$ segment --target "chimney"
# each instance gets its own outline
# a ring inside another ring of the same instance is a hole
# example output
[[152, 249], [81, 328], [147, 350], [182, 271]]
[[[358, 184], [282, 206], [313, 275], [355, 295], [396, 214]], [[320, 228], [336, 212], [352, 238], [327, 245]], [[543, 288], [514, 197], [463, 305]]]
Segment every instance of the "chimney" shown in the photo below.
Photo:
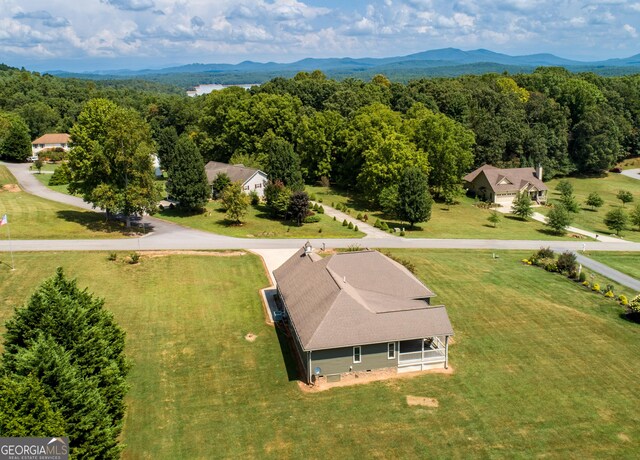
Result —
[[309, 241], [307, 241], [304, 246], [305, 255], [306, 254], [311, 254], [312, 250], [312, 246]]
[[542, 168], [541, 164], [538, 164], [535, 170], [535, 175], [538, 179], [542, 181], [543, 168]]

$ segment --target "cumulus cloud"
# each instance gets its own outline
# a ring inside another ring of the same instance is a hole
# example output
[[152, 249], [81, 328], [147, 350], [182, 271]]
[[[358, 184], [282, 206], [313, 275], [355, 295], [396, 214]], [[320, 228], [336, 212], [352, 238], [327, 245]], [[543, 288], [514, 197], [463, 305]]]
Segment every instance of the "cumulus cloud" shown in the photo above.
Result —
[[155, 4], [153, 0], [101, 0], [101, 2], [111, 5], [121, 10], [136, 11], [142, 11], [150, 9], [155, 7]]
[[62, 0], [30, 0], [27, 11], [22, 0], [4, 0], [0, 13], [0, 55], [69, 57], [77, 59], [87, 56], [107, 56], [141, 63], [145, 59], [154, 62], [238, 62], [245, 59], [291, 61], [301, 57], [358, 56], [389, 56], [452, 46], [465, 49], [486, 48], [511, 54], [550, 52], [572, 58], [604, 58], [610, 51], [619, 56], [638, 54], [637, 38], [640, 21], [640, 1], [604, 0], [589, 2], [546, 0], [374, 0], [351, 2], [331, 2], [335, 7], [315, 6], [323, 2], [304, 0], [117, 0], [105, 0], [84, 3], [82, 10]]

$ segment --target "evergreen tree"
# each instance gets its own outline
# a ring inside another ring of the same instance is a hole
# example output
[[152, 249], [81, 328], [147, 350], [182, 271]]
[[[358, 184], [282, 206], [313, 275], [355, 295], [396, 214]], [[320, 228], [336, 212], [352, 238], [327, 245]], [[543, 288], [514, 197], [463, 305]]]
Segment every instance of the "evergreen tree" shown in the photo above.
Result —
[[519, 217], [524, 220], [528, 218], [533, 215], [533, 211], [531, 198], [527, 192], [517, 194], [513, 202], [511, 210], [513, 214]]
[[494, 210], [493, 209], [490, 213], [489, 217], [486, 219], [491, 223], [492, 223], [494, 228], [496, 228], [502, 217], [500, 213]]
[[44, 388], [40, 381], [31, 373], [26, 377], [11, 374], [0, 378], [0, 434], [5, 437], [52, 436], [60, 437], [66, 435], [66, 424], [59, 410], [54, 409], [45, 394]]
[[296, 221], [298, 225], [302, 225], [303, 221], [309, 212], [309, 197], [306, 192], [302, 191], [297, 191], [292, 194], [289, 201], [288, 211], [292, 218]]
[[283, 139], [272, 136], [265, 142], [267, 145], [267, 159], [266, 172], [270, 180], [273, 182], [280, 180], [286, 186], [295, 191], [302, 190], [304, 186], [302, 176], [299, 157], [294, 151], [290, 143]]
[[42, 383], [45, 395], [51, 403], [53, 409], [62, 413], [75, 454], [81, 456], [115, 458], [119, 455], [118, 438], [122, 425], [125, 410], [124, 399], [127, 389], [126, 376], [129, 366], [124, 355], [124, 331], [114, 322], [112, 314], [103, 308], [104, 301], [77, 287], [76, 280], [66, 280], [62, 269], [58, 269], [56, 276], [44, 282], [31, 297], [25, 306], [16, 310], [14, 317], [7, 321], [2, 361], [6, 372], [27, 378], [31, 373]]
[[566, 228], [571, 224], [571, 216], [569, 211], [561, 204], [555, 206], [550, 210], [546, 219], [547, 225], [552, 228], [555, 232], [559, 234], [563, 234], [566, 232]]
[[291, 190], [282, 183], [282, 181], [277, 180], [275, 181], [269, 181], [265, 188], [265, 197], [266, 203], [274, 216], [283, 217], [285, 216], [288, 209], [291, 195]]
[[640, 231], [640, 203], [635, 206], [635, 207], [630, 214], [630, 219], [632, 224], [637, 226], [639, 231]]
[[156, 136], [157, 154], [162, 170], [169, 171], [172, 165], [175, 149], [179, 139], [176, 130], [174, 126], [170, 126], [165, 128], [160, 129]]
[[214, 199], [218, 199], [221, 195], [224, 190], [231, 184], [231, 180], [226, 173], [222, 172], [217, 175], [212, 184], [212, 195]]
[[411, 167], [406, 169], [398, 187], [398, 207], [397, 214], [399, 218], [410, 223], [411, 228], [418, 222], [425, 222], [429, 220], [431, 216], [431, 209], [433, 201], [428, 189], [427, 177], [419, 167]]
[[183, 134], [178, 140], [174, 152], [169, 171], [169, 187], [168, 191], [173, 198], [178, 201], [179, 207], [188, 210], [200, 210], [205, 207], [209, 197], [209, 187], [202, 157], [199, 152], [197, 147], [187, 134]]
[[601, 207], [604, 203], [604, 201], [598, 193], [594, 191], [589, 194], [586, 201], [585, 202], [586, 205], [590, 207], [594, 210], [597, 208]]
[[615, 231], [618, 236], [621, 231], [625, 229], [628, 221], [628, 216], [622, 208], [615, 208], [606, 213], [604, 220], [604, 224], [611, 230]]

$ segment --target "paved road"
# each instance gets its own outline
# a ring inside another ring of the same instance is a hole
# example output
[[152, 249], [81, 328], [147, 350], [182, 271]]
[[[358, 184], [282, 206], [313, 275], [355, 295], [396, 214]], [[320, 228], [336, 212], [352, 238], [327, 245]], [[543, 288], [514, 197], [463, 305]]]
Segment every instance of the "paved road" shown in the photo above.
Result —
[[628, 177], [635, 179], [640, 180], [640, 167], [635, 169], [624, 170], [620, 173]]
[[636, 292], [640, 292], [640, 281], [608, 266], [578, 253], [577, 256], [577, 261], [584, 266], [618, 283], [636, 291]]
[[[154, 232], [139, 238], [100, 240], [0, 240], [0, 251], [5, 251], [108, 250], [176, 250], [185, 249], [200, 250], [223, 249], [244, 249], [255, 250], [298, 249], [305, 243], [307, 239], [247, 239], [235, 238], [189, 229], [172, 223], [146, 216], [143, 221], [153, 227]], [[414, 239], [398, 237], [378, 237], [374, 231], [371, 236], [360, 239], [311, 239], [313, 247], [326, 247], [346, 248], [352, 246], [364, 248], [405, 248], [517, 250], [534, 250], [547, 246], [557, 251], [571, 250], [577, 252], [585, 250], [592, 251], [640, 251], [640, 244], [618, 240], [597, 242], [529, 240], [436, 239]], [[28, 170], [28, 165], [6, 164], [25, 191], [44, 198], [95, 211], [90, 205], [75, 197], [53, 191], [41, 184]], [[640, 291], [640, 282], [602, 264], [579, 254], [580, 263], [628, 287]]]

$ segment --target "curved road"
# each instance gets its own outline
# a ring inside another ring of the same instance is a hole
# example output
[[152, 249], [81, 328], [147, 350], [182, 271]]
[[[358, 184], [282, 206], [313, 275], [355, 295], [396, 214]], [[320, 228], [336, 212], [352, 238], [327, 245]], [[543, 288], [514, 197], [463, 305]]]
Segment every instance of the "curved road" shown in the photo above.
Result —
[[[191, 250], [230, 249], [290, 249], [299, 248], [308, 240], [304, 239], [246, 239], [229, 237], [191, 229], [146, 215], [142, 221], [153, 231], [145, 236], [138, 238], [99, 240], [15, 240], [10, 242], [5, 239], [0, 241], [0, 251], [101, 250]], [[626, 241], [612, 242], [598, 242], [527, 240], [438, 239], [390, 237], [376, 237], [369, 236], [359, 239], [312, 239], [311, 244], [315, 247], [321, 247], [325, 244], [330, 247], [343, 248], [354, 246], [365, 248], [425, 248], [517, 250], [533, 250], [548, 246], [557, 251], [571, 250], [577, 253], [584, 250], [593, 251], [640, 251], [640, 244]], [[38, 181], [29, 170], [29, 164], [18, 164], [2, 163], [10, 170], [25, 191], [43, 198], [94, 211], [90, 204], [85, 203], [82, 199], [53, 191]], [[633, 289], [640, 291], [640, 282], [589, 258], [579, 254], [580, 263], [607, 276], [612, 279]]]

